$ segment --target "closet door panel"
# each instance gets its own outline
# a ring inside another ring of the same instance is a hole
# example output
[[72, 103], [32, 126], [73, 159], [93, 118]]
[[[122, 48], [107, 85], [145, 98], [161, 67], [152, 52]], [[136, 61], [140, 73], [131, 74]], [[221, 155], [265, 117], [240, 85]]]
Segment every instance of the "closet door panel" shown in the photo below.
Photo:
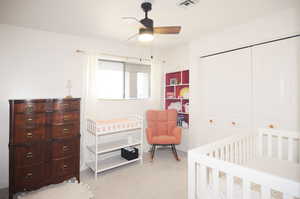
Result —
[[204, 109], [203, 111], [208, 125], [216, 138], [224, 137], [241, 131], [245, 132], [245, 130], [250, 128], [250, 116], [251, 82], [251, 53], [250, 49], [241, 50], [202, 59], [201, 60], [203, 84], [202, 86]]
[[276, 128], [291, 130], [299, 130], [299, 110], [300, 68], [300, 38], [294, 38], [292, 39], [284, 40], [255, 47], [252, 49], [253, 61], [253, 109], [254, 127], [270, 127], [271, 124], [275, 129]]

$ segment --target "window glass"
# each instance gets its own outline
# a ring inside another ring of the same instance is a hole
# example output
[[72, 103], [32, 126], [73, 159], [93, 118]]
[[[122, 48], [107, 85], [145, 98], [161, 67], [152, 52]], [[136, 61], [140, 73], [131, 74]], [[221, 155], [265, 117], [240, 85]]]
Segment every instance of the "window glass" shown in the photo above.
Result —
[[104, 60], [99, 60], [99, 64], [96, 76], [97, 80], [97, 89], [98, 97], [102, 99], [144, 99], [150, 97], [150, 89], [151, 69], [150, 65], [137, 64], [121, 62]]

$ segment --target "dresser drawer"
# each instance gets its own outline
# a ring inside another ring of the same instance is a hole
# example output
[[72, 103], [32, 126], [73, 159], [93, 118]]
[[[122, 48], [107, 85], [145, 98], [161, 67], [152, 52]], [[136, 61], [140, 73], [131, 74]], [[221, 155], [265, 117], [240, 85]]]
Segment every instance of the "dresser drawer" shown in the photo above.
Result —
[[79, 134], [80, 133], [79, 124], [70, 124], [66, 125], [60, 125], [52, 126], [52, 137], [55, 138], [65, 138], [72, 137]]
[[44, 160], [45, 148], [45, 144], [43, 143], [40, 143], [36, 144], [20, 146], [15, 146], [14, 152], [15, 160], [14, 159], [16, 167], [21, 167], [33, 165], [42, 163]]
[[46, 114], [44, 113], [37, 113], [35, 114], [16, 114], [15, 117], [15, 126], [18, 127], [29, 128], [33, 128], [37, 126], [41, 126], [45, 124], [46, 122]]
[[15, 113], [28, 113], [41, 112], [45, 112], [47, 108], [47, 104], [44, 102], [40, 103], [36, 103], [27, 102], [23, 103], [17, 104], [14, 105]]
[[75, 174], [76, 168], [76, 161], [78, 157], [67, 157], [69, 158], [65, 158], [58, 160], [52, 160], [52, 173], [54, 176], [52, 177], [63, 176], [68, 176], [74, 174]]
[[16, 128], [14, 134], [14, 143], [20, 143], [29, 142], [40, 141], [45, 139], [46, 131], [44, 126], [40, 126], [42, 127], [30, 128]]
[[77, 155], [79, 152], [79, 139], [81, 138], [75, 138], [71, 139], [57, 140], [52, 142], [52, 158], [55, 159], [70, 156]]
[[15, 180], [15, 186], [16, 192], [30, 190], [38, 188], [41, 186], [44, 179], [44, 164], [39, 165], [34, 166], [30, 167], [18, 168], [15, 170], [14, 182]]
[[80, 110], [80, 101], [76, 101], [64, 100], [60, 100], [55, 102], [54, 102], [53, 106], [53, 110], [56, 111], [67, 111], [76, 110]]
[[80, 118], [79, 112], [74, 111], [72, 112], [57, 112], [53, 113], [52, 118], [52, 123], [55, 125], [65, 124], [76, 123], [74, 122], [78, 123]]

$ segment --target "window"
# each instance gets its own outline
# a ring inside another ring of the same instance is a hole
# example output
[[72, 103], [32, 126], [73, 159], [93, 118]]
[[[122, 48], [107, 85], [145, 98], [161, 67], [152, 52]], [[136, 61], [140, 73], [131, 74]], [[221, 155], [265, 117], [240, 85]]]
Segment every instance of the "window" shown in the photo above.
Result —
[[139, 64], [122, 62], [105, 60], [99, 60], [98, 68], [96, 73], [97, 93], [99, 98], [104, 99], [145, 99], [150, 97], [150, 79], [151, 69], [150, 65]]

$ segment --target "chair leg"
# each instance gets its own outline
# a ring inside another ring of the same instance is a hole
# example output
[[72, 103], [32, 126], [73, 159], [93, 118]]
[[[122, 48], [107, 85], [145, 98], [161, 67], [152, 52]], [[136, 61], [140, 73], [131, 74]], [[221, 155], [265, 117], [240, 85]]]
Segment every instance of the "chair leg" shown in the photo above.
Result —
[[178, 156], [176, 148], [174, 144], [171, 145], [172, 151], [176, 160], [179, 161], [180, 161], [179, 157]]
[[155, 153], [156, 147], [156, 145], [154, 144], [152, 145], [151, 154], [151, 161], [153, 161]]

